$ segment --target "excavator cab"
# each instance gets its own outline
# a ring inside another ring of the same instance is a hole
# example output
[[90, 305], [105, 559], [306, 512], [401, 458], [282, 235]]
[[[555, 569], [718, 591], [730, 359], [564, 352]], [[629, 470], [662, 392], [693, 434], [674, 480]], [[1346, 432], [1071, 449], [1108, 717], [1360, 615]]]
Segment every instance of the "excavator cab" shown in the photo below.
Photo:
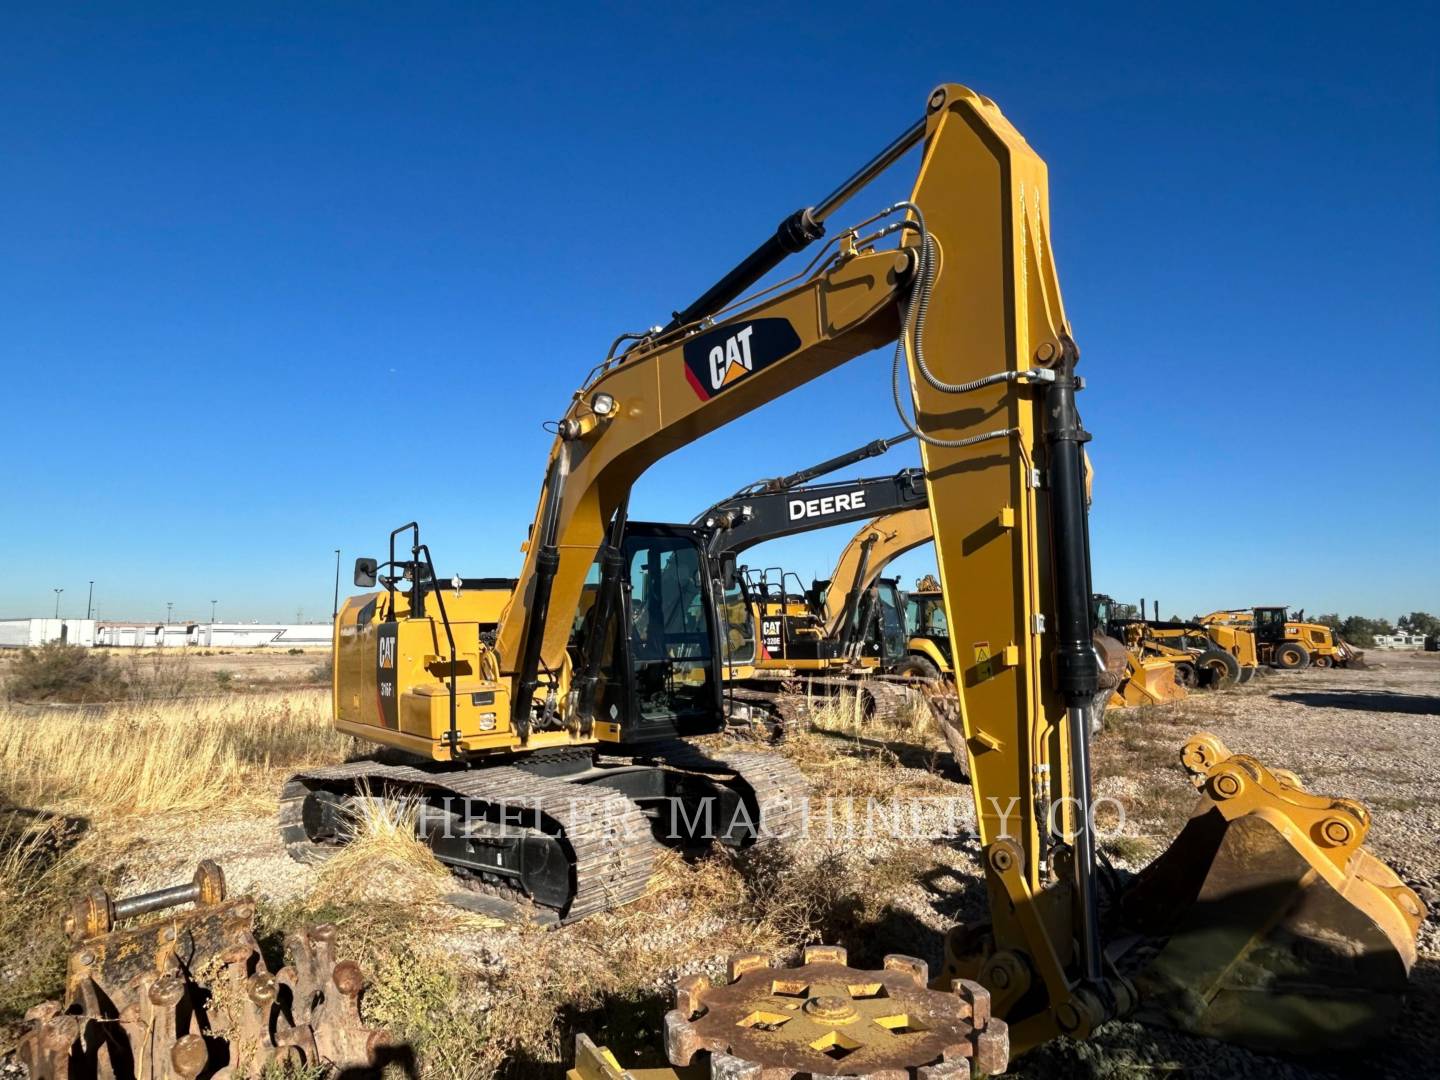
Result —
[[906, 654], [908, 639], [904, 617], [904, 601], [897, 578], [878, 578], [867, 591], [857, 611], [857, 625], [854, 633], [852, 651], [861, 660], [872, 660], [882, 670], [888, 672]]
[[599, 714], [627, 715], [634, 739], [715, 731], [721, 724], [719, 630], [710, 587], [712, 578], [701, 534], [689, 526], [632, 524], [627, 527], [623, 544], [622, 602], [616, 617], [625, 634], [608, 633], [619, 649], [612, 647], [609, 662], [601, 671], [605, 689], [599, 701]]

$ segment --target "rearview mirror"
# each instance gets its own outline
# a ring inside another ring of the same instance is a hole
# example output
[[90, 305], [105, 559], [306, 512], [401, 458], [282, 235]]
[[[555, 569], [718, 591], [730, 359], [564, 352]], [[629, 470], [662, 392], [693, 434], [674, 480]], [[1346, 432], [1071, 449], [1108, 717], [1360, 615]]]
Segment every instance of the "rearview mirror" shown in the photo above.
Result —
[[736, 585], [737, 571], [736, 558], [734, 552], [728, 552], [720, 555], [720, 579], [723, 586], [727, 591]]
[[373, 558], [362, 557], [356, 559], [354, 566], [354, 584], [361, 588], [370, 588], [376, 585], [378, 565], [377, 560]]

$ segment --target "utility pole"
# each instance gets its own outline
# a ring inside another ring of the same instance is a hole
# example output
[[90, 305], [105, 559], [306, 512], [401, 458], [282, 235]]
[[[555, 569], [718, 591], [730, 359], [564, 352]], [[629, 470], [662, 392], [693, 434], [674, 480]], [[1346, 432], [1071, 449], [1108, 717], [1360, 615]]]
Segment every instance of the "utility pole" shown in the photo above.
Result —
[[212, 599], [212, 613], [211, 622], [213, 626], [216, 616], [216, 606], [219, 601]]
[[93, 601], [93, 590], [94, 582], [92, 579], [89, 583], [89, 591], [87, 599], [87, 608], [86, 619], [88, 620], [92, 617]]
[[332, 623], [338, 615], [338, 597], [340, 577], [341, 549], [335, 549], [336, 562], [335, 573], [334, 600], [332, 608]]
[[60, 614], [60, 596], [64, 589], [62, 588], [55, 588], [52, 590], [56, 595], [56, 601], [54, 618], [59, 620]]
[[167, 612], [166, 625], [170, 624], [171, 620], [171, 615], [173, 607], [173, 602], [166, 602]]

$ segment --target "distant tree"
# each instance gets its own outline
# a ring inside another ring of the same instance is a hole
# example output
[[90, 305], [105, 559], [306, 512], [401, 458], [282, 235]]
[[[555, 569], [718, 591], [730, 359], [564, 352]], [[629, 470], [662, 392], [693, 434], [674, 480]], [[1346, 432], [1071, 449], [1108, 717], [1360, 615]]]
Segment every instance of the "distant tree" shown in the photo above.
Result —
[[1395, 627], [1385, 619], [1372, 619], [1356, 615], [1345, 618], [1340, 630], [1341, 635], [1352, 644], [1362, 647], [1372, 647], [1375, 643], [1375, 634], [1393, 634]]
[[1430, 613], [1417, 611], [1401, 616], [1397, 622], [1400, 629], [1427, 636], [1435, 635], [1440, 632], [1440, 619]]
[[1344, 621], [1337, 613], [1321, 614], [1314, 617], [1313, 622], [1326, 626], [1336, 631], [1341, 631]]

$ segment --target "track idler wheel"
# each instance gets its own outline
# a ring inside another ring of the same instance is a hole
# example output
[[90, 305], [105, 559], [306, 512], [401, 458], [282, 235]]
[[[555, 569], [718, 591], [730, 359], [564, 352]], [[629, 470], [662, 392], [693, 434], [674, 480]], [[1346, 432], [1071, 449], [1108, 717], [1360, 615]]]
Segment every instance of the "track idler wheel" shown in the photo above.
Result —
[[[214, 862], [205, 861], [192, 882], [121, 900], [97, 888], [74, 901], [61, 917], [71, 944], [64, 1000], [45, 1002], [29, 1010], [16, 1053], [32, 1080], [182, 1080], [259, 1075], [273, 1068], [354, 1070], [375, 1067], [386, 1033], [363, 1026], [358, 1007], [364, 978], [357, 964], [334, 960], [334, 928], [324, 924], [290, 937], [288, 945], [295, 964], [271, 973], [254, 936], [255, 903], [249, 896], [227, 901], [223, 873]], [[194, 908], [130, 929], [116, 928], [125, 919], [190, 903]]]
[[835, 946], [806, 947], [798, 968], [773, 968], [764, 954], [739, 954], [730, 958], [727, 983], [716, 986], [703, 976], [688, 976], [677, 982], [675, 1007], [665, 1018], [666, 1054], [672, 1066], [683, 1067], [709, 1062], [709, 1077], [731, 1080], [789, 1080], [794, 1077], [848, 1076], [893, 1080], [947, 1080], [1002, 1073], [1009, 1063], [1009, 1034], [1005, 1023], [991, 1015], [989, 992], [977, 983], [958, 979], [952, 991], [929, 990], [926, 963], [900, 955], [887, 956], [880, 971], [849, 968], [845, 949]]

